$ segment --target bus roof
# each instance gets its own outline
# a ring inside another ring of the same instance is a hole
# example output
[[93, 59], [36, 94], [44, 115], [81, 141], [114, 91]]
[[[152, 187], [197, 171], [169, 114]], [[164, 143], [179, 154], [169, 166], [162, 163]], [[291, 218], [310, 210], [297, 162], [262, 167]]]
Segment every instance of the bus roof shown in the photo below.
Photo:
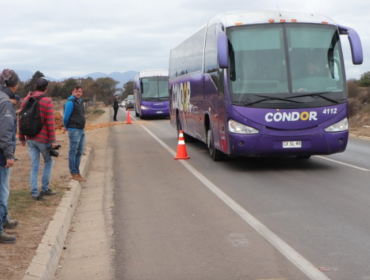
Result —
[[168, 76], [168, 70], [166, 69], [147, 69], [139, 72], [138, 77], [139, 75], [139, 78], [147, 77], [160, 76]]
[[272, 19], [274, 23], [279, 23], [283, 20], [288, 23], [292, 22], [303, 23], [313, 23], [320, 24], [324, 23], [326, 24], [337, 25], [334, 21], [329, 18], [325, 16], [314, 14], [294, 12], [281, 11], [275, 10], [243, 10], [239, 11], [232, 11], [219, 14], [217, 16], [210, 20], [209, 24], [220, 22], [226, 27], [229, 27], [239, 25], [248, 25], [253, 24], [270, 23]]

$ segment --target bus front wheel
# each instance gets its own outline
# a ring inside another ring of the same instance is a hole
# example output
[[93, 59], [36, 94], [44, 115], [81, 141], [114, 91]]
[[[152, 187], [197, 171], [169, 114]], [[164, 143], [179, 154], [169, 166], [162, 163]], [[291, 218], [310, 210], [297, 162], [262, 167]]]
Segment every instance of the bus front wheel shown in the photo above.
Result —
[[223, 156], [223, 153], [214, 147], [213, 134], [210, 128], [207, 132], [207, 145], [209, 152], [210, 155], [213, 161], [218, 161], [222, 160]]

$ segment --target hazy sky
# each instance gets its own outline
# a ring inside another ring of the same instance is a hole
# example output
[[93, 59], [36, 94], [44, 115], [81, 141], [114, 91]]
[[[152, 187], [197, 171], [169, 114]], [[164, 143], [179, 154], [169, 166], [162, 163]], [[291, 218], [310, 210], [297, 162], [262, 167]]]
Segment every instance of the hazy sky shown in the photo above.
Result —
[[360, 78], [361, 74], [370, 70], [370, 63], [368, 57], [370, 47], [369, 28], [370, 1], [364, 0], [303, 0], [262, 0], [258, 1], [246, 0], [138, 0], [134, 1], [116, 0], [39, 0], [35, 1], [25, 0], [12, 0], [1, 4], [0, 69], [9, 68], [17, 70], [41, 71], [44, 75], [56, 78], [79, 76], [94, 72], [123, 72], [131, 70], [137, 71], [150, 68], [168, 68], [168, 60], [170, 50], [196, 31], [211, 18], [220, 13], [233, 10], [266, 9], [314, 13], [328, 16], [339, 24], [354, 28], [361, 37], [364, 53], [364, 64], [359, 66], [352, 65], [348, 39], [342, 36], [347, 70], [347, 78]]

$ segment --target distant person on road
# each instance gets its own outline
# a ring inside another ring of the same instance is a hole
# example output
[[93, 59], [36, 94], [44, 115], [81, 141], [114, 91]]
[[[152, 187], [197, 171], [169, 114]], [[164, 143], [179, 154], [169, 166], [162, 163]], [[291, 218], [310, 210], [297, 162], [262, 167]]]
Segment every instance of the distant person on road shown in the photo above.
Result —
[[65, 107], [64, 115], [63, 119], [64, 129], [68, 131], [69, 141], [69, 167], [72, 179], [81, 182], [87, 181], [81, 176], [79, 167], [84, 150], [85, 142], [85, 134], [84, 130], [86, 122], [84, 109], [83, 102], [81, 98], [83, 94], [83, 90], [81, 86], [75, 86], [73, 90], [72, 94], [67, 100]]
[[18, 221], [14, 219], [9, 219], [8, 214], [8, 201], [10, 190], [9, 186], [11, 169], [15, 162], [14, 158], [15, 144], [14, 140], [16, 128], [16, 111], [9, 97], [10, 96], [14, 96], [14, 94], [18, 88], [19, 77], [13, 70], [8, 69], [4, 69], [0, 76], [0, 243], [12, 244], [16, 242], [16, 236], [8, 235], [3, 229], [13, 229], [17, 227]]
[[117, 114], [119, 106], [118, 100], [118, 96], [119, 95], [115, 94], [115, 100], [114, 98], [113, 108], [114, 112], [113, 121], [117, 121]]
[[[39, 98], [39, 106], [40, 114], [43, 124], [42, 129], [36, 134], [32, 136], [19, 133], [19, 140], [24, 147], [27, 143], [31, 162], [30, 182], [31, 194], [32, 199], [37, 200], [43, 200], [45, 196], [55, 195], [57, 193], [50, 189], [49, 186], [52, 169], [54, 162], [50, 154], [50, 150], [55, 148], [57, 144], [55, 128], [54, 106], [51, 98], [46, 96], [48, 86], [48, 82], [43, 76], [37, 79], [35, 86], [35, 91], [29, 93], [24, 99], [21, 106], [21, 111], [24, 109], [27, 103], [30, 98]], [[40, 168], [40, 155], [42, 155], [44, 162], [44, 164], [41, 181], [41, 191], [38, 190], [38, 175]]]

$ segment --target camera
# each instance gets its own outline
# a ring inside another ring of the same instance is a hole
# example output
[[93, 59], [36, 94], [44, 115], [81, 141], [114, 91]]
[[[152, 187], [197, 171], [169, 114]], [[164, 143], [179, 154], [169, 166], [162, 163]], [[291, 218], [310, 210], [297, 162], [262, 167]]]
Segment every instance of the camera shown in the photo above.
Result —
[[59, 155], [59, 153], [55, 150], [57, 150], [62, 147], [60, 146], [62, 145], [58, 145], [53, 148], [52, 147], [48, 148], [49, 155], [54, 157], [58, 157]]

